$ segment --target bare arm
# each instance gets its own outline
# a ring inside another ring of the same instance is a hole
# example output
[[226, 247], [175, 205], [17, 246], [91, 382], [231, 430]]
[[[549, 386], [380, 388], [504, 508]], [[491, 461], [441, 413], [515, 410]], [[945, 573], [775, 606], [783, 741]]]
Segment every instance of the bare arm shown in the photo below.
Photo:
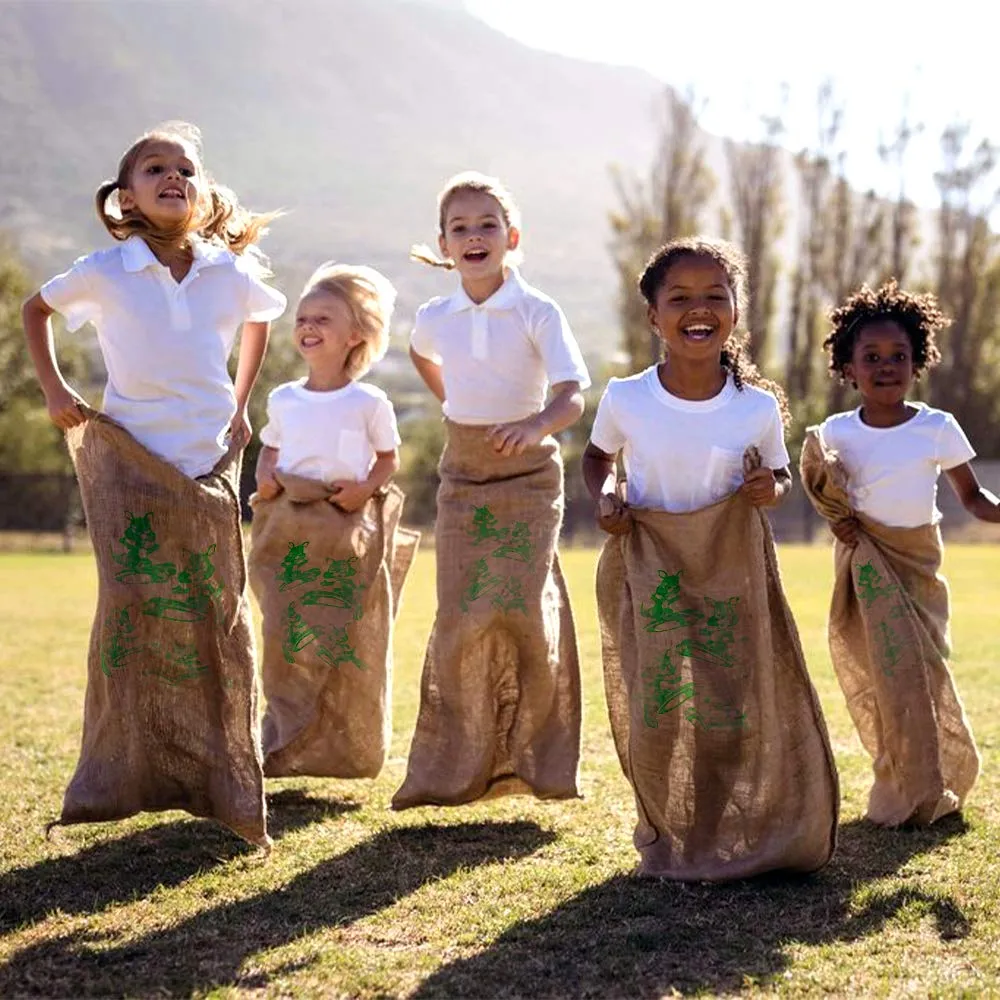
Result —
[[255, 472], [256, 477], [257, 491], [263, 499], [271, 499], [279, 493], [281, 488], [276, 479], [275, 474], [280, 453], [278, 449], [263, 445], [259, 454]]
[[551, 388], [551, 397], [547, 405], [537, 414], [523, 420], [500, 424], [491, 427], [488, 434], [496, 451], [507, 456], [521, 454], [527, 447], [537, 444], [549, 434], [554, 434], [570, 426], [579, 420], [584, 410], [584, 399], [578, 382], [568, 381], [555, 384]]
[[398, 449], [384, 452], [376, 452], [376, 459], [372, 466], [366, 479], [357, 483], [347, 480], [337, 480], [330, 485], [332, 490], [329, 500], [344, 510], [350, 512], [360, 509], [377, 491], [381, 489], [398, 470], [400, 466]]
[[430, 390], [442, 404], [445, 400], [445, 393], [441, 366], [419, 354], [411, 347], [409, 352], [411, 360], [419, 375]]
[[80, 408], [84, 401], [66, 382], [60, 370], [56, 359], [50, 317], [54, 312], [37, 292], [23, 304], [22, 317], [28, 349], [45, 399], [50, 419], [58, 427], [63, 430], [85, 422], [86, 418]]
[[270, 326], [268, 322], [248, 322], [243, 323], [240, 341], [240, 345], [236, 376], [234, 380], [237, 410], [231, 425], [231, 434], [235, 443], [245, 445], [250, 439], [251, 429], [246, 414], [248, 400], [259, 375], [266, 351], [269, 338]]
[[616, 456], [606, 453], [590, 442], [585, 449], [582, 459], [582, 469], [585, 485], [596, 504], [596, 517], [599, 528], [613, 535], [619, 535], [629, 532], [631, 522], [626, 506], [618, 496], [615, 464]]
[[945, 472], [955, 492], [965, 509], [979, 520], [1000, 524], [1000, 500], [988, 490], [982, 487], [970, 463], [964, 463]]

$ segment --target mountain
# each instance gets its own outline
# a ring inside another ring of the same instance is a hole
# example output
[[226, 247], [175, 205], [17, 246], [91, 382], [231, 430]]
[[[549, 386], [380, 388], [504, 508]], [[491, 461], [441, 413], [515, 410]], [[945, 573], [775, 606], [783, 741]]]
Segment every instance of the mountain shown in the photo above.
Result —
[[578, 61], [531, 49], [483, 24], [455, 2], [421, 0], [102, 0], [0, 0], [4, 20], [0, 32], [0, 227], [7, 228], [40, 278], [108, 241], [93, 213], [93, 192], [137, 133], [167, 118], [184, 118], [202, 127], [209, 170], [256, 210], [288, 209], [264, 242], [282, 286], [293, 296], [311, 267], [328, 258], [368, 262], [384, 270], [400, 288], [399, 317], [405, 322], [420, 302], [451, 287], [454, 279], [406, 261], [410, 243], [435, 240], [435, 195], [448, 175], [470, 167], [500, 176], [514, 192], [524, 215], [525, 276], [561, 302], [590, 357], [606, 357], [617, 348], [614, 275], [608, 252], [607, 212], [615, 204], [608, 167], [615, 162], [644, 173], [655, 141], [654, 113], [664, 85], [640, 71]]

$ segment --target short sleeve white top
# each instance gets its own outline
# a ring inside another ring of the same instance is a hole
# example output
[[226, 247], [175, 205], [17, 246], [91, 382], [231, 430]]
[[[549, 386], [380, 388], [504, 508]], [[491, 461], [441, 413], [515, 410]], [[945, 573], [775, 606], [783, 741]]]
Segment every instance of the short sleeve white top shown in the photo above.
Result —
[[600, 402], [590, 440], [599, 449], [611, 455], [622, 451], [627, 481], [627, 502], [632, 505], [681, 513], [700, 509], [736, 491], [743, 482], [743, 454], [751, 444], [759, 449], [764, 467], [779, 469], [789, 464], [778, 402], [771, 393], [749, 385], [738, 390], [730, 376], [714, 398], [696, 401], [681, 399], [664, 390], [655, 365], [631, 377], [611, 379]]
[[890, 428], [870, 427], [862, 421], [860, 408], [828, 417], [819, 428], [825, 446], [838, 454], [848, 474], [850, 499], [854, 509], [886, 525], [900, 527], [915, 527], [940, 521], [941, 515], [937, 507], [937, 482], [940, 472], [969, 462], [976, 453], [953, 415], [918, 402], [908, 403], [917, 413], [904, 423]]
[[270, 321], [283, 314], [286, 297], [261, 281], [254, 261], [206, 241], [195, 241], [193, 264], [184, 279], [178, 283], [138, 235], [120, 244], [78, 259], [70, 270], [51, 279], [40, 290], [45, 303], [63, 315], [71, 332], [89, 321], [95, 326], [108, 375], [103, 409], [127, 428], [143, 445], [193, 478], [209, 472], [226, 450], [225, 436], [236, 409], [235, 390], [226, 365], [240, 326], [246, 321]]
[[338, 480], [362, 481], [366, 478], [375, 460], [375, 453], [392, 451], [400, 445], [400, 438], [392, 404], [381, 389], [366, 383], [354, 382], [339, 390], [317, 391], [305, 389], [303, 380], [281, 384], [269, 394], [267, 408], [267, 423], [260, 432], [262, 444], [279, 450], [277, 467], [280, 471], [326, 482]]
[[446, 399], [442, 410], [449, 419], [459, 423], [480, 425], [524, 419], [542, 411], [549, 385], [570, 381], [578, 382], [585, 389], [591, 381], [578, 344], [560, 307], [550, 298], [524, 282], [516, 268], [511, 267], [503, 285], [485, 302], [476, 305], [461, 287], [453, 296], [433, 299], [419, 309], [411, 336], [411, 348], [419, 355], [441, 365]]

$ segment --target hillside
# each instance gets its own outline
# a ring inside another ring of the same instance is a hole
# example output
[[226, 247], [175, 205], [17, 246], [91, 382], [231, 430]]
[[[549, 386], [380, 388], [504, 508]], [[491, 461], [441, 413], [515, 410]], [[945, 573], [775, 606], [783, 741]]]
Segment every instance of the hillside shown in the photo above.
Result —
[[654, 139], [653, 111], [663, 85], [641, 72], [573, 60], [531, 49], [495, 31], [451, 3], [357, 0], [104, 0], [82, 3], [48, 0], [4, 0], [0, 47], [0, 132], [6, 154], [0, 162], [0, 226], [9, 229], [40, 277], [107, 240], [93, 216], [92, 194], [133, 136], [157, 121], [174, 117], [191, 119], [204, 129], [208, 167], [255, 209], [287, 208], [266, 243], [281, 284], [292, 293], [310, 267], [326, 258], [370, 261], [399, 283], [402, 319], [423, 299], [450, 286], [450, 279], [406, 262], [409, 243], [434, 237], [434, 198], [443, 180], [458, 169], [475, 168], [500, 174], [517, 194], [525, 217], [526, 276], [562, 302], [590, 355], [609, 353], [617, 343], [614, 315], [615, 282], [607, 253], [607, 212], [613, 201], [607, 168], [613, 161], [644, 170]]

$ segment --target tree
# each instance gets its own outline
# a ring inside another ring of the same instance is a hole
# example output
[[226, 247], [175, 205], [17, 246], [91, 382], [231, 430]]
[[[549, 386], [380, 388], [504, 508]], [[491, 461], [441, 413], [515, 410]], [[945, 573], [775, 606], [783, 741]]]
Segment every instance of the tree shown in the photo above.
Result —
[[664, 96], [657, 153], [649, 178], [644, 181], [624, 174], [620, 168], [612, 168], [612, 175], [619, 203], [618, 209], [609, 215], [613, 234], [612, 253], [619, 278], [619, 296], [618, 309], [622, 327], [622, 342], [630, 370], [636, 371], [660, 359], [660, 340], [650, 332], [645, 306], [637, 292], [638, 278], [647, 260], [658, 247], [673, 238], [692, 235], [699, 231], [703, 214], [713, 195], [716, 183], [714, 174], [708, 165], [698, 121], [701, 108], [690, 93], [683, 99], [668, 89]]
[[744, 321], [751, 334], [755, 357], [763, 366], [768, 362], [776, 303], [777, 282], [781, 263], [776, 247], [784, 227], [783, 207], [784, 203], [780, 139], [785, 129], [780, 116], [762, 116], [763, 136], [758, 142], [746, 144], [727, 139], [726, 146], [733, 214], [740, 244], [748, 258], [749, 314]]
[[953, 413], [969, 434], [983, 445], [994, 440], [990, 429], [997, 416], [1000, 375], [995, 364], [983, 364], [1000, 353], [1000, 320], [996, 311], [1000, 301], [1000, 242], [990, 226], [991, 215], [1000, 202], [1000, 192], [995, 185], [998, 148], [985, 139], [968, 153], [969, 126], [964, 123], [954, 123], [944, 130], [941, 139], [943, 168], [934, 176], [940, 195], [936, 268], [936, 293], [944, 311], [952, 318], [952, 323], [941, 339], [942, 362], [930, 378], [931, 403]]

